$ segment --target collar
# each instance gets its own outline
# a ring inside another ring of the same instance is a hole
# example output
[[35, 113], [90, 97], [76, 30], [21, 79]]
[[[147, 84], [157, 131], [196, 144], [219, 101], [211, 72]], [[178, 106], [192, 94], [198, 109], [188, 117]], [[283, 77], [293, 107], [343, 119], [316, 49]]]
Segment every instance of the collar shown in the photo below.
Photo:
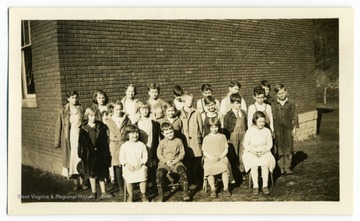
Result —
[[277, 102], [281, 104], [283, 107], [287, 101], [288, 103], [288, 98], [284, 99], [286, 100], [281, 100], [277, 99]]

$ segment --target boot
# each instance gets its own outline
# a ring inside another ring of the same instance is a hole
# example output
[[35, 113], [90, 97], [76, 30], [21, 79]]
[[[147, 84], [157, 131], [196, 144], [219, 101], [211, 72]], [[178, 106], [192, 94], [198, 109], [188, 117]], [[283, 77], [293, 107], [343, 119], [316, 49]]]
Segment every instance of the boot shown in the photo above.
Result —
[[184, 182], [183, 185], [183, 200], [185, 201], [189, 201], [190, 199], [190, 197], [188, 193], [188, 182]]
[[158, 186], [158, 195], [157, 202], [163, 202], [164, 198], [164, 195], [162, 186]]

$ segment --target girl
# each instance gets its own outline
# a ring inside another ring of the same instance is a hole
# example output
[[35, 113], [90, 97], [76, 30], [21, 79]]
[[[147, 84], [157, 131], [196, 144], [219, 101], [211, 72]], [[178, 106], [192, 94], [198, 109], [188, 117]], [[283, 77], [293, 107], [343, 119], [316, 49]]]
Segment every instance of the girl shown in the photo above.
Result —
[[247, 130], [244, 139], [244, 148], [243, 161], [246, 173], [251, 168], [250, 174], [253, 181], [253, 194], [259, 194], [258, 177], [258, 167], [261, 166], [262, 180], [263, 185], [262, 190], [264, 194], [269, 194], [268, 181], [269, 171], [272, 172], [275, 166], [275, 159], [270, 151], [272, 147], [272, 138], [271, 131], [265, 127], [265, 115], [262, 111], [257, 111], [253, 116], [253, 126]]
[[110, 150], [112, 158], [111, 164], [113, 168], [110, 168], [110, 176], [111, 180], [114, 184], [116, 183], [120, 190], [122, 187], [122, 170], [121, 165], [119, 159], [120, 146], [124, 143], [124, 130], [125, 126], [131, 124], [130, 120], [127, 116], [123, 111], [123, 106], [120, 100], [116, 100], [113, 105], [113, 113], [109, 115], [107, 121], [104, 122], [108, 127], [110, 132], [109, 134], [110, 146]]
[[209, 118], [213, 118], [214, 117], [220, 119], [220, 115], [218, 114], [216, 101], [217, 101], [214, 97], [210, 96], [207, 96], [203, 98], [203, 99], [207, 111], [202, 113], [202, 117], [204, 128], [203, 137], [204, 135], [204, 137], [210, 133], [210, 131]]
[[80, 128], [79, 139], [78, 155], [82, 162], [82, 166], [84, 175], [90, 178], [90, 184], [94, 200], [97, 196], [96, 189], [96, 179], [98, 179], [100, 184], [101, 192], [101, 198], [105, 197], [108, 198], [113, 196], [105, 192], [105, 184], [104, 179], [108, 177], [108, 169], [111, 163], [111, 157], [109, 149], [108, 139], [107, 132], [107, 127], [100, 121], [96, 121], [96, 109], [90, 107], [86, 109], [84, 116], [88, 121], [83, 124]]
[[218, 133], [221, 125], [219, 118], [213, 117], [215, 118], [209, 118], [209, 122], [210, 134], [205, 137], [203, 143], [202, 149], [204, 156], [204, 165], [203, 163], [204, 171], [204, 175], [209, 182], [211, 189], [211, 197], [216, 198], [217, 196], [215, 185], [215, 181], [214, 176], [221, 173], [224, 190], [223, 191], [224, 196], [228, 197], [232, 196], [228, 188], [229, 184], [229, 180], [232, 181], [232, 176], [231, 167], [229, 161], [227, 157], [228, 149], [228, 143], [225, 135]]
[[106, 111], [109, 112], [108, 105], [109, 100], [107, 94], [102, 90], [98, 90], [94, 93], [93, 100], [93, 105], [91, 106], [96, 112], [95, 117], [96, 115], [96, 120], [103, 121], [102, 112]]
[[144, 164], [147, 162], [148, 156], [147, 150], [145, 144], [138, 140], [139, 136], [139, 129], [134, 125], [127, 125], [124, 130], [125, 130], [125, 137], [127, 141], [121, 146], [120, 152], [119, 159], [123, 167], [123, 176], [126, 182], [128, 192], [129, 196], [128, 198], [128, 202], [133, 202], [133, 183], [137, 183], [140, 182], [140, 189], [142, 197], [142, 202], [148, 202], [148, 199], [146, 195], [147, 173], [147, 168]]
[[132, 123], [133, 124], [134, 124], [139, 120], [139, 116], [137, 113], [137, 105], [139, 101], [139, 100], [135, 98], [135, 96], [137, 93], [136, 86], [135, 88], [134, 84], [127, 84], [126, 87], [125, 95], [126, 95], [121, 101], [123, 105], [124, 109], [124, 112], [129, 115], [128, 116]]
[[[79, 104], [78, 95], [78, 91], [70, 91], [66, 93], [68, 103], [62, 108], [59, 114], [55, 128], [55, 142], [54, 146], [57, 148], [62, 148], [62, 158], [63, 166], [62, 175], [66, 177], [74, 180], [74, 190], [79, 190], [79, 185], [83, 185], [83, 181], [79, 174], [77, 170], [77, 164], [81, 161], [77, 154], [78, 148], [79, 128], [82, 123], [84, 114], [83, 107]], [[87, 188], [84, 184], [83, 189]]]
[[[203, 96], [203, 98], [199, 99], [197, 102], [197, 110], [198, 110], [200, 114], [202, 114], [208, 111], [206, 105], [205, 101], [205, 97], [213, 95], [212, 94], [212, 86], [209, 84], [203, 84], [201, 88], [201, 92]], [[217, 100], [215, 100], [215, 107], [217, 111], [220, 109], [220, 102]]]

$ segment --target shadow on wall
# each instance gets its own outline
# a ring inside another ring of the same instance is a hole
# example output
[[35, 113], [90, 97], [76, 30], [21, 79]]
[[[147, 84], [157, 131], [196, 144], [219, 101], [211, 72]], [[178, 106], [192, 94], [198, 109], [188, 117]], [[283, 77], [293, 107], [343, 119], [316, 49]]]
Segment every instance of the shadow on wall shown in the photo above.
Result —
[[318, 113], [317, 124], [317, 129], [316, 134], [318, 135], [320, 133], [320, 129], [322, 116], [324, 114], [329, 113], [335, 110], [333, 108], [325, 107], [318, 107], [317, 109]]

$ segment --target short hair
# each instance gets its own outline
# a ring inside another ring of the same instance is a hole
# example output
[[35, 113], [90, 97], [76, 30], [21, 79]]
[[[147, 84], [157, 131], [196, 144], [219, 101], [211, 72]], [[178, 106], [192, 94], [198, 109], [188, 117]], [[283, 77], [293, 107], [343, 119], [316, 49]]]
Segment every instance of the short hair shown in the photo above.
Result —
[[235, 86], [239, 87], [239, 90], [241, 88], [241, 84], [239, 82], [235, 81], [230, 81], [229, 83], [229, 87], [234, 87]]
[[105, 97], [105, 104], [107, 104], [109, 100], [107, 94], [102, 90], [98, 90], [94, 92], [93, 98], [92, 102], [93, 100], [93, 103], [98, 104], [97, 99], [97, 95], [101, 94], [102, 95]]
[[115, 105], [119, 105], [121, 110], [123, 110], [123, 102], [122, 104], [121, 100], [116, 100], [112, 103], [114, 108]]
[[138, 94], [137, 93], [137, 89], [135, 85], [130, 83], [131, 84], [127, 84], [125, 87], [125, 93], [129, 87], [135, 88], [134, 89], [134, 95]]
[[72, 91], [67, 91], [66, 94], [67, 98], [71, 98], [70, 97], [75, 95], [79, 96], [78, 92], [75, 90], [70, 90]]
[[181, 96], [185, 93], [184, 92], [181, 86], [177, 85], [175, 86], [174, 86], [173, 90], [173, 94], [176, 96]]
[[108, 111], [105, 110], [101, 112], [101, 115], [103, 116], [107, 115], [106, 116], [109, 114]]
[[204, 101], [205, 105], [207, 105], [213, 102], [214, 103], [216, 104], [216, 99], [212, 96], [206, 96], [205, 98], [204, 96]]
[[186, 92], [181, 96], [181, 100], [184, 102], [185, 101], [187, 97], [189, 97], [193, 98], [193, 95], [189, 93]]
[[262, 118], [266, 118], [265, 114], [261, 111], [256, 111], [253, 116], [252, 122], [255, 126], [257, 119]]
[[265, 94], [265, 90], [262, 88], [263, 87], [259, 85], [259, 86], [254, 87], [253, 90], [253, 95], [256, 96], [262, 94], [266, 95]]
[[213, 89], [212, 91], [212, 86], [209, 84], [203, 84], [201, 87], [201, 92], [204, 92], [210, 90], [212, 93]]
[[124, 128], [124, 137], [127, 142], [129, 139], [129, 134], [132, 133], [136, 132], [138, 133], [140, 132], [138, 127], [132, 124], [128, 125], [127, 124]]
[[140, 110], [140, 108], [148, 108], [150, 113], [151, 109], [149, 103], [143, 101], [139, 101], [137, 107], [137, 112], [141, 111]]
[[174, 129], [171, 123], [166, 121], [162, 123], [160, 127], [162, 132], [166, 131], [164, 130], [169, 130], [170, 129], [174, 130]]
[[264, 80], [260, 82], [260, 84], [261, 86], [269, 88], [270, 91], [271, 89], [271, 84], [266, 80]]
[[214, 126], [216, 126], [220, 128], [221, 126], [221, 122], [219, 118], [217, 117], [213, 117], [209, 118], [208, 124], [209, 122], [209, 127]]
[[231, 94], [230, 97], [230, 102], [232, 103], [236, 102], [241, 103], [242, 98], [241, 97], [239, 93], [234, 93], [236, 94]]
[[176, 113], [177, 109], [174, 103], [172, 102], [167, 102], [163, 105], [162, 109], [165, 111], [170, 108], [173, 108], [175, 111]]
[[276, 94], [281, 90], [284, 89], [286, 92], [286, 86], [283, 84], [276, 84], [274, 90]]
[[88, 119], [88, 115], [91, 113], [93, 113], [95, 116], [96, 112], [96, 109], [93, 107], [90, 107], [86, 108], [84, 115], [84, 119], [88, 120], [86, 119]]
[[158, 84], [154, 83], [152, 83], [148, 85], [148, 91], [152, 90], [150, 89], [156, 89], [160, 94], [160, 86], [159, 88]]

